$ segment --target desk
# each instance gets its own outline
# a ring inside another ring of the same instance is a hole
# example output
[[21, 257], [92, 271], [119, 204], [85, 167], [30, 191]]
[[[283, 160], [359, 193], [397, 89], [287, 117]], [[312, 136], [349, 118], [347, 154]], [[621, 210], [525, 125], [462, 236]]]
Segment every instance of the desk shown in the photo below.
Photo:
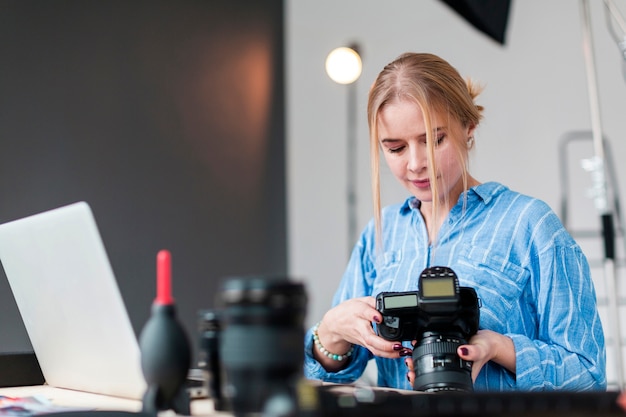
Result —
[[[560, 417], [583, 416], [606, 417], [624, 417], [626, 413], [618, 405], [617, 400], [618, 392], [553, 392], [533, 393], [511, 392], [505, 393], [443, 394], [429, 394], [406, 392], [401, 392], [394, 390], [364, 388], [361, 394], [374, 394], [369, 399], [367, 395], [354, 395], [360, 388], [337, 386], [335, 390], [332, 385], [327, 388], [347, 395], [327, 397], [324, 406], [311, 415], [323, 417], [414, 417], [418, 415], [469, 417], [500, 416], [515, 417], [540, 416]], [[95, 410], [136, 412], [141, 410], [141, 401], [106, 396], [44, 386], [27, 387], [0, 388], [0, 395], [16, 397], [26, 397], [40, 395], [50, 400], [55, 405]], [[214, 411], [211, 400], [194, 400], [191, 404], [191, 416], [218, 417], [233, 416], [229, 413]], [[159, 417], [176, 417], [172, 410], [161, 413]], [[323, 389], [320, 393], [329, 391]]]
[[[142, 405], [141, 401], [77, 391], [52, 387], [47, 385], [36, 386], [20, 387], [0, 388], [0, 395], [12, 397], [20, 397], [41, 396], [49, 400], [52, 404], [60, 406], [74, 407], [85, 409], [127, 411], [132, 412], [136, 412], [141, 411]], [[231, 414], [214, 411], [211, 400], [204, 399], [191, 401], [191, 411], [193, 416], [228, 416]], [[173, 414], [173, 412], [165, 412], [164, 414]]]

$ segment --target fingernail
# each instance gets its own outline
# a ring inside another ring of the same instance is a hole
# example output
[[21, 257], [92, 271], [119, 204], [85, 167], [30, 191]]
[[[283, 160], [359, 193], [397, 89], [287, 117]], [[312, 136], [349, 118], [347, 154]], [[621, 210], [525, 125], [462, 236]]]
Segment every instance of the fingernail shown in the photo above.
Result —
[[460, 350], [462, 355], [465, 356], [469, 354], [469, 350], [465, 347], [461, 347]]
[[409, 365], [409, 360], [411, 359], [407, 358], [406, 358], [404, 362], [406, 367], [408, 368], [410, 364]]
[[407, 348], [404, 348], [399, 352], [399, 356], [403, 357], [404, 356], [408, 356], [412, 354], [412, 350]]
[[380, 318], [378, 316], [374, 316], [373, 319], [374, 322], [378, 323], [380, 322]]
[[402, 349], [403, 348], [402, 344], [394, 344], [393, 346], [393, 350], [396, 351], [398, 351]]
[[410, 378], [407, 372], [407, 376], [405, 377], [407, 377], [407, 381], [410, 382], [411, 382], [410, 379]]

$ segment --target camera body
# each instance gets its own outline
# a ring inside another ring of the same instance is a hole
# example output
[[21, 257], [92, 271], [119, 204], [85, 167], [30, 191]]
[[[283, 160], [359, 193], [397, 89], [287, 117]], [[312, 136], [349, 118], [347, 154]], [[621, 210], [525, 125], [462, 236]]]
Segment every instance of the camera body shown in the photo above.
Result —
[[435, 266], [425, 269], [419, 276], [418, 291], [400, 292], [382, 292], [376, 296], [376, 308], [383, 315], [383, 320], [377, 327], [378, 334], [387, 340], [396, 341], [415, 341], [413, 353], [414, 368], [416, 373], [414, 389], [420, 391], [473, 391], [471, 376], [471, 363], [463, 360], [455, 353], [458, 346], [465, 344], [478, 331], [480, 302], [475, 291], [472, 287], [459, 287], [458, 277], [449, 267]]

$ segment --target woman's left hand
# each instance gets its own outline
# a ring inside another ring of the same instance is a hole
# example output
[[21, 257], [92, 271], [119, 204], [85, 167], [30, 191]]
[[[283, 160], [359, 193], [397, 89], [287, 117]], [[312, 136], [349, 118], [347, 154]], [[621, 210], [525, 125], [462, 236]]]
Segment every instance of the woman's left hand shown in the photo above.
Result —
[[[472, 362], [472, 381], [475, 381], [483, 366], [491, 360], [504, 367], [511, 372], [515, 373], [516, 361], [514, 345], [512, 339], [508, 337], [490, 330], [480, 330], [470, 339], [469, 344], [458, 346], [457, 353], [461, 359]], [[412, 358], [406, 358], [405, 362], [408, 368], [408, 375], [409, 381], [413, 384], [415, 377]]]

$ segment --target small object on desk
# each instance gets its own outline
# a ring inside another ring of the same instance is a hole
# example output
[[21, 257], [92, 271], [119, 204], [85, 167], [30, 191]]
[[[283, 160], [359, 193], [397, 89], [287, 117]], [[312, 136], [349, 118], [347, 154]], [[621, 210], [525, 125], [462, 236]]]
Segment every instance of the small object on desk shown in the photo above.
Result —
[[224, 306], [223, 319], [223, 329], [220, 339], [219, 356], [222, 362], [225, 376], [224, 396], [234, 415], [238, 417], [255, 415], [268, 417], [287, 416], [297, 411], [297, 388], [302, 376], [304, 353], [302, 346], [304, 338], [304, 320], [308, 300], [304, 284], [291, 281], [288, 276], [276, 275], [229, 276], [224, 282], [220, 296]]
[[139, 340], [142, 370], [148, 386], [143, 398], [143, 412], [155, 415], [160, 411], [171, 410], [183, 415], [190, 415], [190, 399], [185, 384], [191, 361], [191, 354], [190, 343], [182, 325], [177, 319], [174, 300], [172, 296], [171, 285], [171, 253], [166, 250], [161, 250], [157, 255], [157, 296], [153, 303], [151, 316], [142, 330]]
[[198, 323], [199, 343], [198, 365], [202, 373], [203, 384], [205, 385], [208, 397], [212, 399], [214, 405], [214, 409], [218, 411], [225, 411], [229, 409], [225, 396], [223, 394], [223, 372], [221, 360], [219, 353], [219, 348], [222, 329], [220, 313], [217, 310], [207, 309], [198, 311]]

